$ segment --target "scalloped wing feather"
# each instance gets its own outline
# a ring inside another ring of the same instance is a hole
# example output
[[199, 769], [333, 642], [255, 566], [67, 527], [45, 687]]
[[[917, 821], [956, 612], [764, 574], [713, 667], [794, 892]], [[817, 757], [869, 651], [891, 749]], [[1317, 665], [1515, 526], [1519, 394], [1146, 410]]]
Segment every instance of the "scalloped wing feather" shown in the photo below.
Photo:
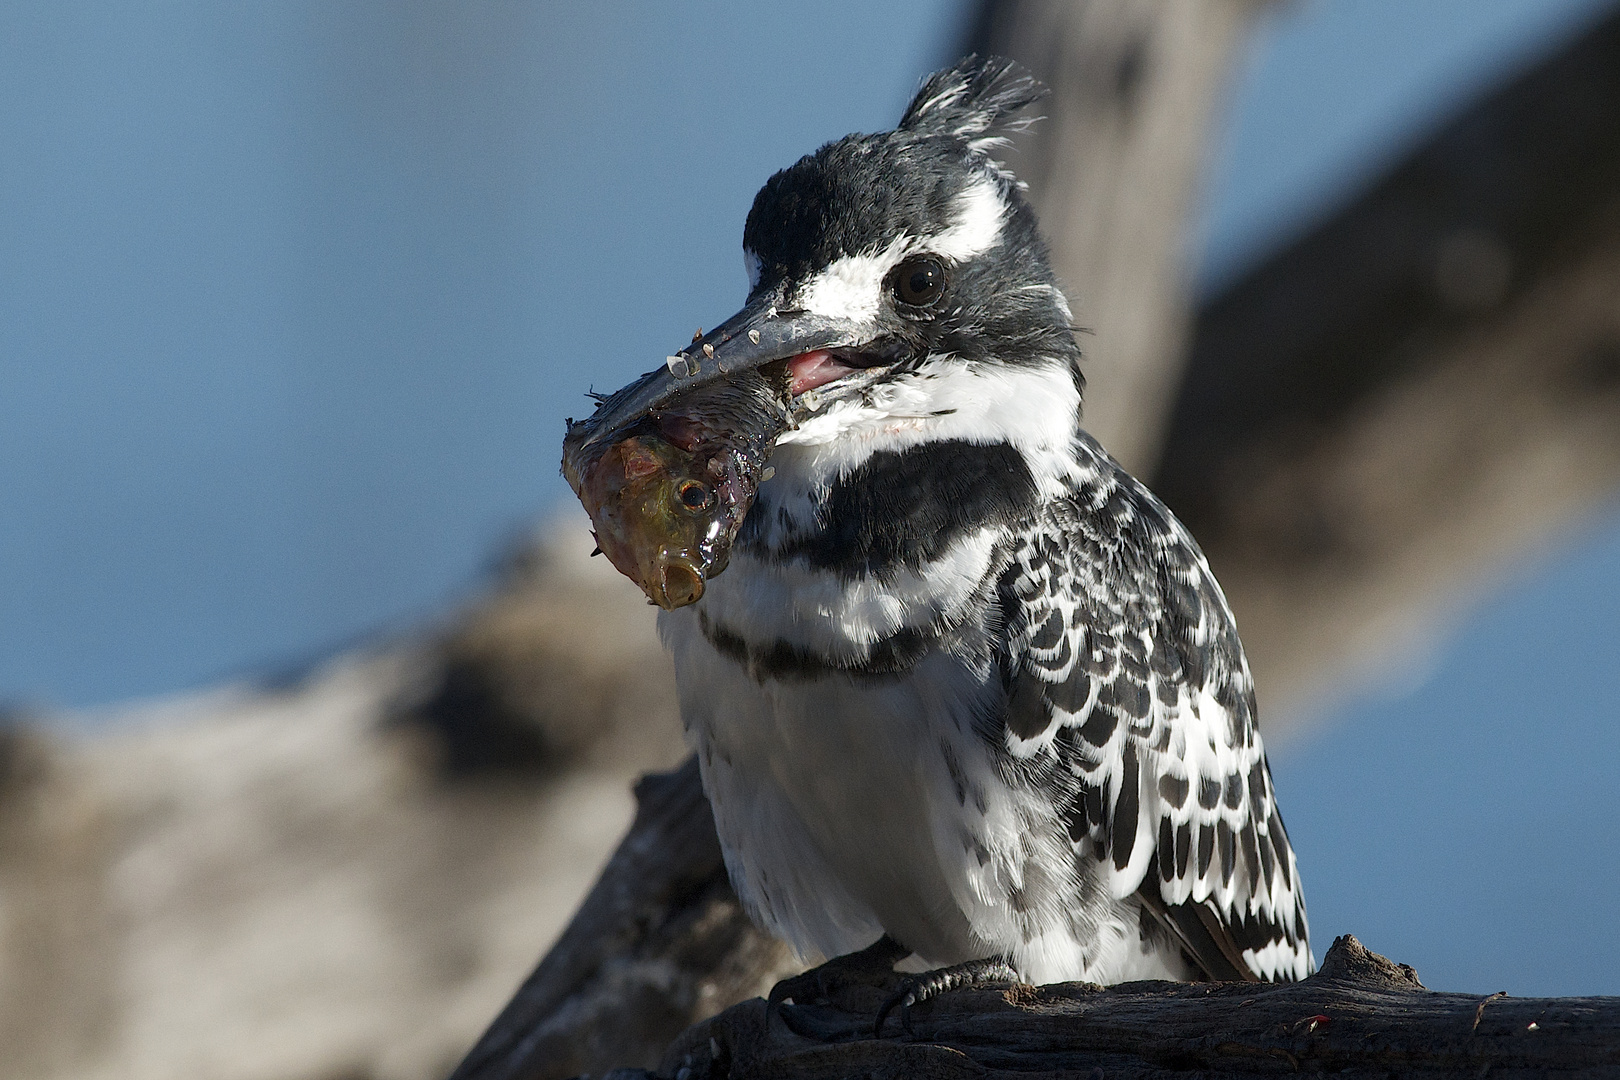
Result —
[[1098, 476], [1070, 498], [1054, 505], [1013, 543], [1011, 563], [999, 582], [1007, 634], [1002, 674], [1008, 693], [1003, 735], [1010, 758], [1027, 782], [1048, 786], [1064, 806], [1072, 842], [1090, 856], [1115, 898], [1137, 894], [1210, 976], [1284, 980], [1304, 977], [1312, 968], [1305, 909], [1294, 854], [1276, 807], [1270, 774], [1255, 722], [1252, 683], [1229, 608], [1195, 542], [1158, 500], [1093, 447]]

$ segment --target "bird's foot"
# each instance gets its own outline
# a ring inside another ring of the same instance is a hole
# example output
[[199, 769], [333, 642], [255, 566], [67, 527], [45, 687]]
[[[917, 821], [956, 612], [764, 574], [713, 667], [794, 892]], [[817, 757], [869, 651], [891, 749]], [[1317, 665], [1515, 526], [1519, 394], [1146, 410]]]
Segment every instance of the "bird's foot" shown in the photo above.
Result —
[[1017, 983], [1021, 981], [1019, 975], [1004, 958], [987, 958], [936, 969], [905, 978], [899, 989], [879, 1010], [873, 1030], [874, 1037], [881, 1038], [884, 1024], [889, 1015], [898, 1007], [902, 1025], [907, 1034], [911, 1033], [909, 1009], [913, 1006], [952, 990], [992, 983]]
[[909, 955], [909, 951], [886, 934], [865, 949], [832, 959], [802, 974], [778, 982], [769, 993], [768, 1002], [773, 1008], [791, 999], [796, 1005], [826, 1004], [832, 1002], [835, 996], [850, 988], [887, 988], [897, 979], [893, 964]]

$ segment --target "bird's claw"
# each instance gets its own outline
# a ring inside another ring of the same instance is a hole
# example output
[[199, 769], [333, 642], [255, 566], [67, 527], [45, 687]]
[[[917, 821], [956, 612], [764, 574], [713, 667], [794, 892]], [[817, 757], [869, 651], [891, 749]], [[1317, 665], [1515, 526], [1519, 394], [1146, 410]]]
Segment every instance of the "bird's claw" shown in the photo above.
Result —
[[1018, 974], [1005, 959], [991, 958], [967, 962], [907, 977], [878, 1012], [873, 1030], [873, 1038], [881, 1038], [886, 1019], [898, 1008], [902, 1027], [907, 1037], [913, 1034], [910, 1011], [913, 1006], [955, 989], [993, 983], [1020, 981]]
[[872, 1033], [874, 1038], [882, 1038], [883, 1027], [888, 1017], [897, 1007], [900, 1011], [900, 1018], [903, 1031], [908, 1037], [913, 1034], [909, 1010], [918, 1000], [916, 992], [916, 979], [907, 978], [897, 993], [889, 998], [880, 1009], [875, 1020]]
[[828, 1001], [841, 990], [855, 986], [875, 986], [891, 983], [895, 977], [893, 964], [908, 955], [909, 951], [885, 934], [873, 944], [862, 950], [832, 959], [799, 975], [779, 981], [771, 990], [767, 998], [768, 1005], [777, 1006], [791, 998], [794, 1003], [801, 1005]]

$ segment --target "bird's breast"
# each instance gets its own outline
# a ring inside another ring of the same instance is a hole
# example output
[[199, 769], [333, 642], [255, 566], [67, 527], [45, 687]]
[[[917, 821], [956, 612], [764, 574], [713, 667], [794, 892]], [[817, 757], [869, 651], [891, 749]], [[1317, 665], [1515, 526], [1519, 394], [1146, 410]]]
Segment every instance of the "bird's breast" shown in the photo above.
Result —
[[[958, 810], [943, 744], [960, 745], [951, 761], [977, 753], [971, 717], [988, 686], [970, 671], [935, 654], [902, 677], [857, 679], [846, 676], [757, 680], [701, 638], [682, 638], [674, 647], [683, 718], [697, 751], [734, 882], [757, 917], [802, 950], [832, 955], [862, 947], [885, 930], [938, 963], [969, 959], [978, 947], [961, 906], [956, 829], [947, 825], [940, 813]], [[941, 849], [939, 837], [952, 837], [949, 848]]]

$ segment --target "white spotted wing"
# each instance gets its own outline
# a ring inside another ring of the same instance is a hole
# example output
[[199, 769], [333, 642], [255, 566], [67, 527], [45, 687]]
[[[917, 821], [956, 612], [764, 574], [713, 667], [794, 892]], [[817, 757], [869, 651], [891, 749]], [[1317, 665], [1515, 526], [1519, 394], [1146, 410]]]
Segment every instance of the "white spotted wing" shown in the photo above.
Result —
[[1068, 498], [1052, 504], [1016, 538], [999, 587], [1006, 637], [1001, 663], [1007, 694], [1003, 732], [1012, 770], [1061, 801], [1072, 840], [1118, 898], [1137, 894], [1209, 978], [1279, 980], [1303, 978], [1312, 968], [1305, 911], [1294, 854], [1276, 807], [1270, 773], [1255, 722], [1252, 683], [1227, 603], [1190, 535], [1148, 491], [1096, 451], [1097, 471]]

